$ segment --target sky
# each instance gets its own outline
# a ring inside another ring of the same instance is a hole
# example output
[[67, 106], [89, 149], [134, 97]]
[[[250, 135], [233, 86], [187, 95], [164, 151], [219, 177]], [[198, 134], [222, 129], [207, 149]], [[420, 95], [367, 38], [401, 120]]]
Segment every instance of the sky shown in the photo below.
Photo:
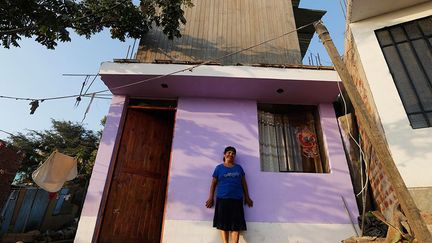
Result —
[[[124, 42], [111, 39], [108, 31], [104, 31], [88, 39], [73, 34], [71, 42], [59, 43], [55, 50], [50, 50], [31, 39], [23, 39], [20, 43], [20, 48], [12, 47], [8, 49], [0, 47], [0, 96], [8, 96], [39, 99], [61, 96], [79, 94], [86, 76], [64, 76], [64, 74], [97, 74], [101, 63], [119, 58], [126, 58], [129, 48], [132, 49], [135, 40], [129, 39]], [[83, 98], [79, 105], [75, 108], [75, 98], [56, 100], [48, 100], [41, 103], [34, 114], [30, 115], [30, 101], [22, 101], [11, 99], [0, 99], [0, 139], [6, 139], [10, 134], [27, 133], [31, 130], [46, 130], [51, 128], [51, 119], [81, 123], [90, 100], [89, 98]], [[345, 22], [343, 11], [343, 0], [302, 0], [300, 7], [327, 11], [322, 20], [327, 27], [341, 55], [342, 54]], [[90, 106], [90, 110], [82, 124], [88, 129], [96, 131], [103, 129], [99, 122], [108, 112], [110, 100], [106, 99], [95, 99]], [[308, 57], [311, 53], [315, 55], [319, 54], [322, 65], [332, 65], [330, 60], [323, 46], [315, 35], [312, 40], [303, 63], [309, 64]], [[103, 82], [97, 77], [88, 92], [92, 92], [107, 89]], [[87, 84], [93, 79], [92, 77]]]

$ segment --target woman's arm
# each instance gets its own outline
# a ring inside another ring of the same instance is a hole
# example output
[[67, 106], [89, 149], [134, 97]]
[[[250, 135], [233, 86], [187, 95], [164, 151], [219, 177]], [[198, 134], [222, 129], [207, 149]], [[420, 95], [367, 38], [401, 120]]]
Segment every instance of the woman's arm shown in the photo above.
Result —
[[242, 185], [245, 198], [245, 204], [249, 205], [247, 206], [249, 207], [253, 207], [253, 202], [249, 195], [248, 188], [245, 176], [243, 176], [242, 179]]
[[207, 208], [211, 208], [213, 206], [214, 202], [214, 196], [215, 190], [217, 183], [217, 178], [215, 177], [213, 177], [211, 184], [209, 197], [207, 201], [206, 202], [206, 206]]

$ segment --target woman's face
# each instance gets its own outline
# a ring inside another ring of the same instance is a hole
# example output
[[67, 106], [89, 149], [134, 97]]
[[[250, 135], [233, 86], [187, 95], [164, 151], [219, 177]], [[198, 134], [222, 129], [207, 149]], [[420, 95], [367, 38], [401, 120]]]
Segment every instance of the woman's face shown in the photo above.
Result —
[[234, 162], [235, 154], [236, 156], [235, 152], [231, 151], [228, 151], [224, 154], [224, 158], [225, 162]]

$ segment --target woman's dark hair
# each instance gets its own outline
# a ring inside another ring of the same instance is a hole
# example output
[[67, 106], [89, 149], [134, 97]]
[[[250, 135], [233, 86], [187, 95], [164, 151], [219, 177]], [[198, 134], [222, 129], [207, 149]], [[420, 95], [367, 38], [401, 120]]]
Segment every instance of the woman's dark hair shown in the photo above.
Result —
[[230, 146], [226, 147], [224, 150], [224, 154], [229, 151], [232, 151], [235, 155], [236, 153], [236, 149], [234, 147]]
[[[226, 147], [224, 150], [224, 154], [228, 152], [228, 151], [232, 151], [235, 155], [236, 153], [236, 149], [234, 147], [230, 146]], [[223, 157], [223, 161], [225, 161], [225, 157]]]

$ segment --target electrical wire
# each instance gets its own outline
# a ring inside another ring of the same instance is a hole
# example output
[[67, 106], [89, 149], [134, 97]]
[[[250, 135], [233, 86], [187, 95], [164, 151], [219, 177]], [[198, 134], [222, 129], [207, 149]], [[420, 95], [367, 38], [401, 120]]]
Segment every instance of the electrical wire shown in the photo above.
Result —
[[212, 63], [237, 54], [248, 50], [267, 43], [283, 37], [297, 31], [312, 25], [318, 21], [314, 21], [293, 30], [287, 32], [278, 36], [258, 43], [248, 47], [225, 55], [217, 58], [212, 59], [196, 65], [166, 74], [138, 81], [128, 84], [115, 87], [114, 87], [109, 90], [104, 90], [96, 92], [94, 93], [98, 93], [105, 92], [120, 89], [136, 85], [146, 82], [158, 79], [169, 76], [186, 71], [191, 71], [196, 68], [204, 65]]
[[[0, 98], [7, 99], [21, 100], [30, 101], [38, 100], [42, 101], [53, 100], [63, 99], [70, 98], [75, 98], [79, 95], [68, 95], [55, 97], [45, 98], [28, 98], [18, 97], [4, 96], [0, 95]], [[89, 93], [81, 96], [89, 98], [92, 94], [93, 93]], [[108, 95], [106, 94], [96, 94], [99, 95]], [[98, 98], [107, 98], [105, 97], [95, 97]]]
[[[110, 100], [113, 98], [111, 97], [97, 96], [97, 94], [95, 94], [94, 98], [97, 99], [101, 99]], [[82, 97], [90, 98], [92, 97], [92, 93], [89, 94]]]
[[367, 186], [369, 179], [369, 177], [367, 171], [369, 170], [368, 166], [368, 162], [359, 142], [354, 138], [350, 131], [350, 125], [349, 127], [348, 117], [346, 117], [347, 113], [347, 104], [344, 96], [343, 95], [339, 82], [337, 82], [337, 86], [344, 105], [344, 114], [345, 118], [347, 121], [347, 126], [348, 134], [350, 137], [354, 142], [359, 149], [359, 150], [365, 161], [366, 181], [365, 185], [363, 186], [361, 190], [356, 196], [357, 198], [364, 191]]
[[69, 74], [65, 73], [67, 74], [62, 74], [62, 76], [90, 76], [88, 77], [92, 76], [96, 76], [94, 75], [98, 76], [100, 74]]
[[39, 100], [43, 101], [52, 100], [64, 99], [69, 98], [74, 98], [80, 95], [76, 94], [73, 94], [75, 95], [69, 95], [53, 97], [45, 98], [30, 98], [18, 97], [6, 96], [0, 95], [0, 98], [6, 99], [23, 100], [30, 101]]
[[[318, 21], [314, 21], [309, 23], [275, 37], [258, 43], [231, 53], [225, 55], [214, 59], [197, 64], [191, 67], [186, 68], [166, 74], [153, 77], [128, 84], [115, 87], [108, 89], [87, 93], [88, 88], [85, 93], [87, 95], [98, 94], [128, 87], [133, 86], [150, 81], [163, 78], [169, 76], [179, 73], [187, 71], [191, 71], [196, 68], [204, 65], [212, 63], [237, 54], [267, 43], [283, 37], [290, 34], [307, 27], [317, 22]], [[70, 98], [74, 98], [80, 95], [74, 94], [76, 95], [67, 95], [54, 97], [42, 98], [29, 98], [6, 96], [0, 95], [0, 98], [6, 99], [25, 100], [30, 101], [39, 100], [43, 101], [63, 99]], [[99, 75], [95, 75], [94, 80]]]
[[[106, 94], [100, 93], [96, 95], [103, 97], [104, 96], [111, 96], [111, 97], [114, 95], [110, 94]], [[85, 94], [85, 96], [90, 95], [92, 94], [90, 92], [89, 94]]]
[[99, 75], [99, 73], [96, 74], [98, 75], [95, 75], [93, 79], [89, 85], [84, 93], [84, 95], [86, 95], [88, 91], [96, 79]]
[[[362, 189], [356, 195], [357, 198], [361, 195], [362, 204], [361, 227], [361, 236], [363, 236], [364, 232], [364, 228], [365, 222], [364, 224], [366, 208], [367, 190], [369, 183], [369, 158], [366, 157], [364, 152], [360, 144], [361, 138], [360, 132], [359, 135], [359, 141], [356, 140], [353, 136], [350, 131], [350, 127], [347, 115], [347, 104], [344, 96], [340, 87], [340, 85], [338, 81], [337, 83], [338, 89], [344, 105], [344, 116], [347, 122], [346, 121], [347, 126], [347, 130], [350, 137], [354, 142], [359, 149], [359, 161], [361, 165], [361, 171], [360, 169], [361, 177], [361, 183]], [[364, 160], [365, 170], [365, 182], [363, 179], [363, 166], [362, 160]]]
[[[340, 87], [340, 85], [338, 81], [337, 83], [338, 89], [344, 105], [344, 116], [347, 122], [346, 121], [347, 126], [347, 130], [350, 137], [354, 142], [359, 149], [359, 161], [361, 165], [361, 171], [360, 169], [361, 175], [361, 183], [362, 189], [356, 195], [356, 197], [363, 196], [361, 197], [362, 203], [362, 217], [361, 223], [362, 221], [361, 230], [361, 234], [363, 237], [364, 231], [364, 225], [366, 206], [367, 193], [367, 189], [369, 184], [369, 158], [366, 157], [362, 148], [360, 144], [361, 138], [360, 132], [359, 135], [359, 141], [356, 140], [353, 136], [350, 131], [350, 127], [347, 115], [347, 104], [344, 96]], [[363, 166], [362, 160], [364, 160], [365, 170], [365, 181], [363, 181]]]

